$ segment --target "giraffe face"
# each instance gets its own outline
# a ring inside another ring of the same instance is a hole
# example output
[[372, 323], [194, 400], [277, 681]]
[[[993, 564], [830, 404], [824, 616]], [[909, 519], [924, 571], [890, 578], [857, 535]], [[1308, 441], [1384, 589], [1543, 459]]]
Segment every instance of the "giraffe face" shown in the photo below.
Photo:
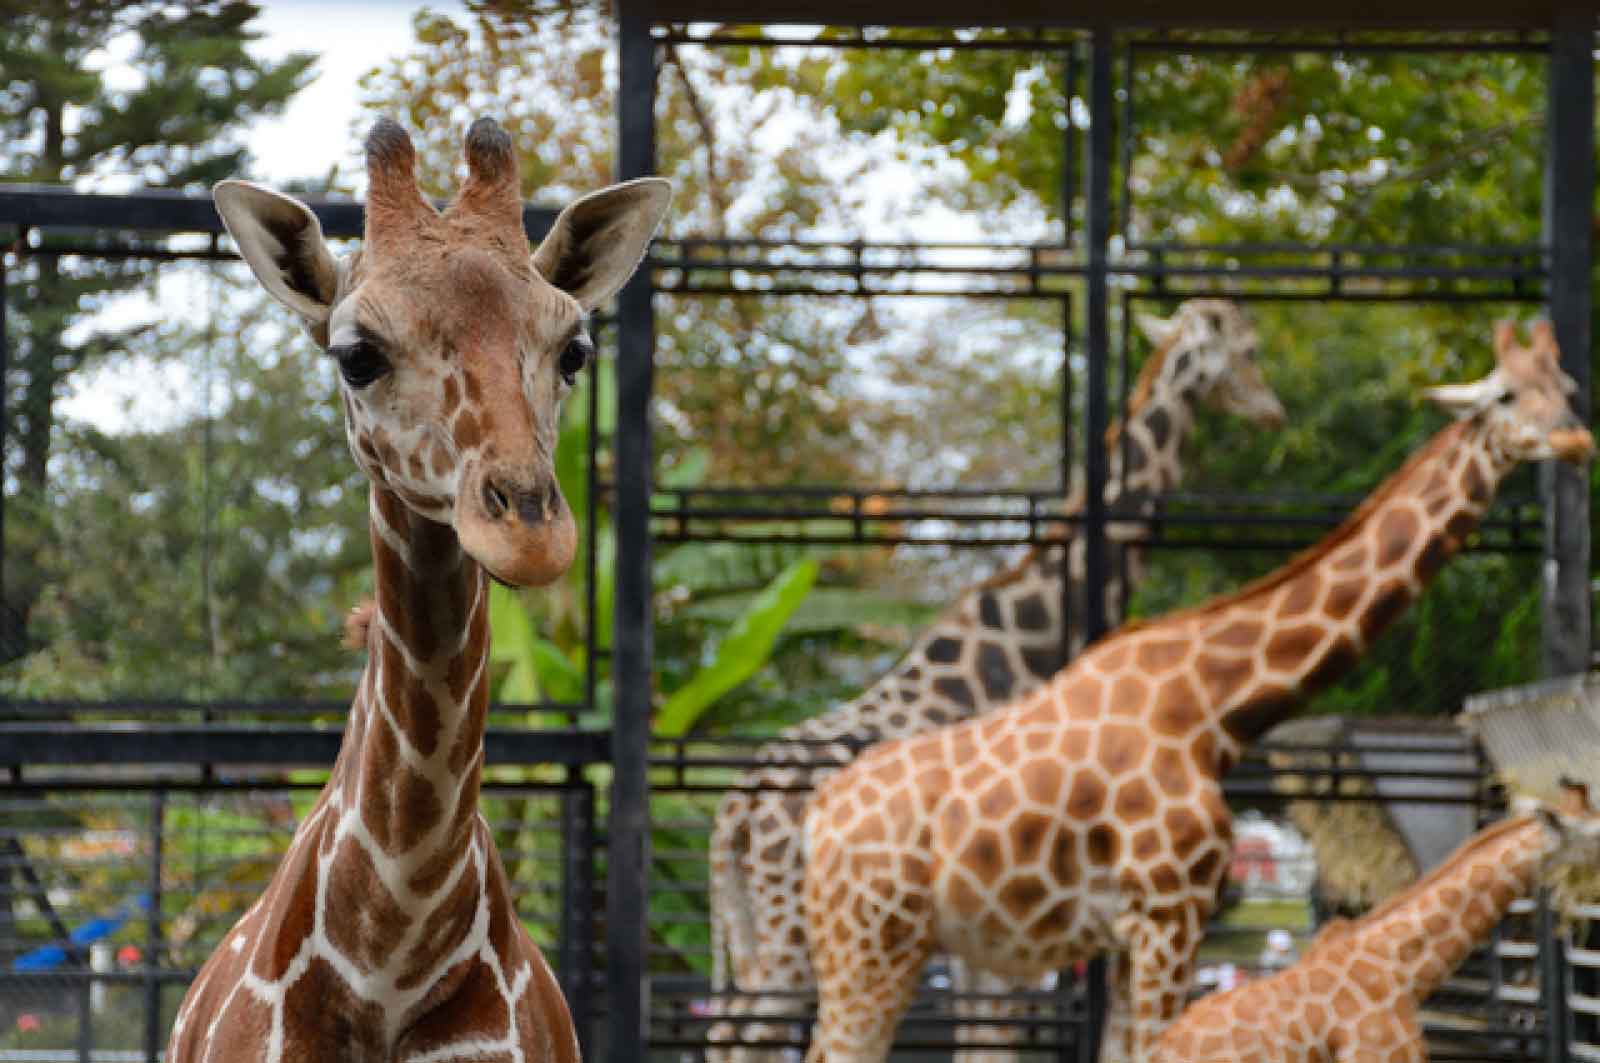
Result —
[[1205, 405], [1270, 428], [1281, 427], [1286, 415], [1280, 400], [1266, 380], [1257, 361], [1258, 337], [1251, 317], [1235, 302], [1223, 299], [1191, 299], [1182, 304], [1172, 318], [1165, 320], [1140, 314], [1139, 324], [1156, 346], [1170, 345], [1163, 367], [1176, 393], [1192, 395]]
[[1566, 779], [1561, 782], [1561, 794], [1554, 806], [1537, 805], [1534, 809], [1544, 822], [1546, 831], [1545, 870], [1549, 871], [1563, 867], [1589, 867], [1600, 864], [1600, 814], [1590, 803], [1587, 785]]
[[593, 354], [588, 315], [623, 285], [639, 262], [671, 196], [667, 182], [647, 178], [592, 194], [566, 207], [536, 252], [525, 236], [516, 158], [510, 139], [492, 119], [478, 119], [464, 141], [469, 176], [448, 208], [440, 213], [421, 194], [414, 179], [415, 153], [408, 135], [395, 123], [380, 119], [367, 138], [368, 197], [364, 248], [339, 263], [327, 249], [315, 217], [302, 203], [243, 182], [222, 182], [214, 192], [218, 208], [247, 261], [269, 292], [297, 313], [338, 365], [347, 436], [362, 471], [421, 517], [454, 527], [464, 550], [496, 578], [511, 585], [545, 584], [566, 570], [574, 553], [575, 529], [553, 471], [559, 404]]
[[1573, 411], [1568, 400], [1576, 385], [1559, 366], [1559, 352], [1548, 322], [1535, 324], [1529, 346], [1519, 345], [1513, 324], [1503, 321], [1495, 330], [1497, 368], [1481, 380], [1470, 384], [1437, 386], [1424, 393], [1460, 419], [1475, 419], [1482, 423], [1490, 447], [1512, 462], [1558, 458], [1578, 465], [1587, 462], [1594, 452], [1594, 440]]

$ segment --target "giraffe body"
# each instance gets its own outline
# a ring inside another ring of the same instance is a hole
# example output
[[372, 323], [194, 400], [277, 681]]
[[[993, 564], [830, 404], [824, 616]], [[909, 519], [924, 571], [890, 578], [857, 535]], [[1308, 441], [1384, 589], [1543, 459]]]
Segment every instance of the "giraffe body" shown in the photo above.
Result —
[[[985, 713], [1037, 688], [1064, 664], [1063, 602], [1083, 600], [1081, 560], [1060, 549], [1034, 551], [1016, 568], [965, 592], [916, 642], [896, 667], [855, 700], [791, 728], [756, 752], [763, 765], [746, 773], [718, 807], [711, 842], [711, 895], [715, 991], [741, 990], [728, 1006], [734, 1014], [777, 1015], [799, 1010], [793, 994], [814, 988], [804, 933], [804, 868], [800, 845], [807, 788], [849, 761], [867, 744], [924, 732]], [[1143, 316], [1139, 322], [1155, 346], [1130, 397], [1128, 416], [1108, 434], [1113, 467], [1107, 488], [1107, 504], [1145, 511], [1182, 481], [1181, 447], [1194, 425], [1194, 407], [1207, 404], [1271, 427], [1282, 423], [1284, 410], [1255, 363], [1256, 331], [1238, 306], [1225, 300], [1197, 299], [1184, 303], [1169, 321]], [[723, 1023], [709, 1033], [713, 1045], [735, 1038], [754, 1043], [782, 1036], [771, 1024], [754, 1023], [737, 1031]], [[776, 1053], [747, 1046], [731, 1050], [735, 1060], [763, 1059]], [[1124, 568], [1135, 579], [1141, 568], [1134, 548], [1127, 548]], [[1120, 588], [1106, 594], [1112, 606], [1121, 604]]]
[[1486, 939], [1514, 900], [1531, 892], [1540, 870], [1555, 861], [1590, 863], [1600, 859], [1600, 824], [1580, 787], [1571, 787], [1558, 812], [1542, 808], [1496, 823], [1472, 836], [1428, 876], [1355, 922], [1337, 921], [1319, 934], [1305, 956], [1283, 972], [1198, 1001], [1161, 1038], [1152, 1057], [1158, 1063], [1317, 1063], [1360, 1060], [1364, 1063], [1419, 1063], [1427, 1057], [1417, 1013], [1425, 999]]
[[375, 597], [349, 625], [368, 652], [336, 763], [267, 888], [207, 960], [178, 1010], [166, 1058], [173, 1063], [576, 1063], [579, 1044], [554, 975], [519, 921], [505, 873], [478, 804], [488, 704], [488, 579], [523, 587], [551, 581], [570, 565], [576, 535], [552, 465], [558, 403], [591, 353], [585, 318], [631, 275], [667, 203], [666, 182], [635, 182], [588, 196], [567, 208], [537, 252], [527, 245], [512, 142], [492, 120], [479, 119], [465, 138], [468, 178], [450, 207], [439, 213], [415, 187], [412, 143], [398, 125], [382, 119], [366, 140], [369, 187], [364, 248], [340, 262], [331, 255], [312, 212], [294, 200], [239, 181], [218, 185], [216, 203], [242, 254], [268, 292], [295, 312], [339, 366], [346, 427], [352, 453], [368, 476]]
[[1536, 330], [1534, 348], [1515, 348], [1509, 327], [1498, 334], [1499, 369], [1478, 384], [1432, 391], [1461, 418], [1437, 434], [1319, 545], [1236, 594], [1123, 630], [1092, 646], [1047, 684], [1005, 709], [934, 733], [878, 745], [820, 785], [807, 811], [805, 905], [821, 1004], [809, 1058], [814, 1063], [883, 1059], [927, 957], [945, 949], [984, 969], [1030, 978], [1101, 950], [1115, 953], [1106, 1043], [1107, 1058], [1144, 1060], [1186, 995], [1196, 948], [1230, 852], [1231, 827], [1220, 781], [1248, 743], [1288, 715], [1302, 698], [1342, 674], [1460, 546], [1486, 510], [1498, 481], [1519, 461], [1552, 456], [1586, 461], [1594, 444], [1571, 413], [1548, 327]]

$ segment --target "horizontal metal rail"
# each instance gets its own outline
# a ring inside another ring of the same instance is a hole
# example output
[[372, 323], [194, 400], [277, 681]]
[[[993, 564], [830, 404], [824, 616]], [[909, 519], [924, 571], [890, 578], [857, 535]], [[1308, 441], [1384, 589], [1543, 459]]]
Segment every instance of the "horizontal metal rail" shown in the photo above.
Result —
[[[66, 233], [97, 232], [154, 232], [164, 234], [222, 234], [226, 232], [210, 194], [158, 189], [119, 194], [85, 193], [66, 186], [27, 184], [0, 184], [0, 224], [24, 230], [59, 230]], [[302, 200], [316, 214], [326, 236], [351, 237], [362, 235], [364, 214], [360, 201], [339, 198], [307, 197]], [[558, 211], [553, 208], [529, 205], [524, 207], [524, 225], [531, 238], [541, 238], [552, 226]], [[32, 250], [25, 244], [11, 248], [22, 254]], [[84, 253], [115, 253], [104, 249]]]
[[[253, 724], [159, 725], [125, 724], [60, 724], [4, 722], [0, 724], [0, 765], [15, 768], [84, 765], [235, 765], [314, 766], [332, 764], [342, 739], [342, 729]], [[609, 732], [523, 731], [494, 728], [485, 733], [485, 751], [488, 764], [550, 764], [585, 765], [609, 760]]]

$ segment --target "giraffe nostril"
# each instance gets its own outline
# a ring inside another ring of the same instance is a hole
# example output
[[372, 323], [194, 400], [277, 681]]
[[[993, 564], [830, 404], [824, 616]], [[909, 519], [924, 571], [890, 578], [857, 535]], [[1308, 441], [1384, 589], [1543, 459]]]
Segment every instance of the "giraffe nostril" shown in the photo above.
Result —
[[482, 501], [490, 519], [497, 520], [509, 510], [510, 503], [504, 492], [490, 480], [485, 479], [482, 490]]

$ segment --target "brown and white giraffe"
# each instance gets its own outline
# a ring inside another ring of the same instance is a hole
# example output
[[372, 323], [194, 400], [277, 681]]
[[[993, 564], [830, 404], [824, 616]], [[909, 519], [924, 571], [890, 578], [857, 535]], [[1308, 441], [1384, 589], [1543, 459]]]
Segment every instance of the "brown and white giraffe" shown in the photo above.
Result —
[[313, 1060], [510, 1063], [578, 1059], [574, 1027], [552, 973], [518, 919], [500, 859], [478, 806], [488, 694], [488, 579], [522, 587], [550, 582], [571, 564], [576, 535], [552, 467], [559, 403], [593, 353], [586, 320], [632, 274], [671, 197], [666, 181], [641, 180], [602, 191], [570, 204], [536, 252], [525, 237], [515, 154], [508, 135], [491, 119], [478, 119], [464, 139], [468, 177], [449, 207], [440, 213], [418, 192], [413, 145], [398, 124], [380, 119], [365, 142], [369, 185], [363, 248], [340, 261], [329, 252], [314, 214], [295, 200], [237, 180], [216, 186], [216, 207], [265, 290], [297, 314], [338, 365], [347, 434], [357, 462], [368, 476], [376, 605], [366, 626], [368, 656], [330, 781], [301, 825], [270, 884], [205, 964], [180, 1007], [166, 1058], [174, 1063], [301, 1063]]
[[879, 745], [819, 786], [807, 812], [805, 905], [820, 1004], [809, 1060], [834, 1062], [883, 1059], [926, 959], [936, 951], [952, 952], [973, 966], [1028, 980], [1102, 952], [1115, 954], [1105, 1056], [1142, 1061], [1185, 997], [1195, 952], [1229, 854], [1232, 825], [1220, 783], [1245, 746], [1348, 668], [1460, 546], [1486, 510], [1499, 481], [1521, 460], [1588, 460], [1594, 441], [1572, 414], [1551, 330], [1542, 324], [1524, 349], [1508, 324], [1496, 330], [1497, 369], [1476, 384], [1430, 388], [1430, 396], [1458, 415], [1320, 544], [1235, 594], [1120, 631], [1092, 646], [1040, 690], [1003, 710], [932, 733]]
[[1540, 873], [1560, 864], [1600, 864], [1600, 821], [1580, 784], [1568, 784], [1556, 809], [1535, 805], [1472, 836], [1432, 873], [1355, 922], [1337, 921], [1320, 933], [1305, 956], [1286, 971], [1198, 1001], [1161, 1037], [1151, 1058], [1157, 1063], [1418, 1063], [1428, 1058], [1417, 1015], [1420, 1005], [1499, 924], [1513, 901], [1533, 890]]
[[[1064, 664], [1062, 550], [1033, 552], [1018, 567], [963, 593], [917, 641], [896, 667], [855, 700], [788, 729], [754, 754], [764, 765], [745, 773], [717, 808], [710, 849], [715, 992], [740, 994], [724, 998], [730, 1014], [758, 1016], [796, 1013], [802, 1004], [794, 995], [814, 988], [804, 936], [802, 833], [806, 789], [875, 741], [920, 733], [994, 709], [1037, 687]], [[1257, 338], [1252, 322], [1237, 304], [1227, 300], [1197, 299], [1182, 303], [1170, 319], [1141, 314], [1137, 320], [1153, 346], [1129, 398], [1127, 415], [1107, 436], [1111, 467], [1105, 494], [1108, 505], [1145, 512], [1183, 480], [1181, 448], [1194, 426], [1196, 407], [1210, 406], [1270, 427], [1283, 423], [1284, 410], [1255, 362]], [[707, 1035], [714, 1046], [736, 1040], [748, 1046], [730, 1052], [736, 1060], [774, 1056], [749, 1044], [789, 1038], [776, 1024], [753, 1022], [737, 1030], [732, 1023], [717, 1024]], [[1130, 546], [1123, 567], [1132, 581], [1143, 567]], [[1107, 593], [1108, 607], [1120, 605], [1123, 594]]]

